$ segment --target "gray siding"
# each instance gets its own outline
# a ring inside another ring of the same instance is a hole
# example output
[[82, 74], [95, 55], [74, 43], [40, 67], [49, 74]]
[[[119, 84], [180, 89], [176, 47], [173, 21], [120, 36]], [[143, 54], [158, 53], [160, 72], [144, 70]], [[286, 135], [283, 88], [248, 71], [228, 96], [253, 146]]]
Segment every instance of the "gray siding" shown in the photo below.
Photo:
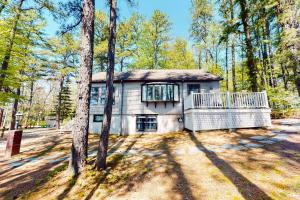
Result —
[[[155, 103], [149, 102], [147, 107], [147, 103], [141, 101], [141, 86], [144, 82], [131, 82], [127, 83], [124, 83], [123, 116], [123, 133], [126, 134], [136, 133], [136, 115], [141, 114], [157, 114], [158, 128], [156, 133], [163, 133], [182, 130], [183, 128], [183, 124], [178, 122], [178, 118], [183, 115], [182, 107], [183, 103], [182, 96], [183, 91], [183, 100], [187, 95], [187, 85], [190, 83], [183, 83], [183, 89], [182, 87], [182, 83], [178, 83], [180, 91], [180, 101], [173, 104], [172, 102], [164, 103], [157, 103], [155, 107]], [[115, 90], [115, 103], [113, 106], [113, 115], [111, 131], [113, 133], [120, 133], [120, 122], [121, 100], [121, 83], [114, 84]], [[100, 131], [101, 123], [93, 123], [93, 114], [103, 114], [104, 109], [103, 105], [91, 105], [90, 112], [90, 132], [99, 133]], [[219, 81], [213, 81], [211, 82], [195, 82], [201, 84], [201, 89], [205, 89], [207, 92], [211, 90], [219, 90]], [[93, 86], [102, 86], [106, 84], [96, 83], [98, 84], [93, 84]], [[194, 82], [191, 84], [196, 84]]]

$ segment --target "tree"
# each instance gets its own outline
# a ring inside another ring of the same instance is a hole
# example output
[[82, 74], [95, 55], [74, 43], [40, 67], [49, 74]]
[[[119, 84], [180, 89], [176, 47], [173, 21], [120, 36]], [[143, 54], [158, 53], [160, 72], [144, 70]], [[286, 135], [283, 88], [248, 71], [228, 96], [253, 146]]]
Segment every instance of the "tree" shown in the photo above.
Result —
[[86, 164], [88, 141], [89, 114], [90, 85], [92, 76], [93, 58], [94, 32], [95, 5], [95, 0], [84, 0], [83, 3], [82, 21], [81, 36], [80, 38], [81, 42], [81, 54], [79, 74], [78, 83], [78, 91], [76, 103], [76, 111], [73, 128], [73, 134], [71, 151], [71, 155], [69, 164], [69, 168], [76, 176], [82, 171]]
[[191, 9], [192, 17], [192, 22], [190, 30], [190, 35], [193, 39], [195, 43], [198, 47], [200, 46], [204, 48], [205, 50], [205, 61], [206, 65], [208, 63], [209, 55], [209, 49], [208, 42], [209, 30], [213, 16], [212, 6], [210, 4], [207, 0], [192, 0], [192, 5]]
[[[66, 119], [72, 116], [72, 105], [71, 94], [70, 85], [70, 81], [66, 80], [64, 84], [60, 87], [62, 87], [62, 89], [59, 93], [56, 98], [56, 103], [55, 101], [54, 109], [51, 114], [51, 115], [56, 116], [56, 118], [60, 120], [59, 124]], [[57, 117], [58, 116], [60, 117]]]
[[167, 57], [168, 43], [170, 39], [169, 33], [171, 28], [171, 24], [167, 16], [159, 10], [155, 10], [150, 20], [143, 23], [143, 29], [140, 38], [138, 42], [138, 50], [139, 54], [136, 55], [135, 62], [131, 67], [137, 68], [150, 69], [154, 69], [165, 68]]
[[4, 9], [7, 5], [8, 4], [8, 0], [0, 0], [0, 15]]
[[51, 72], [49, 78], [51, 77], [53, 80], [57, 80], [58, 84], [58, 96], [56, 118], [56, 128], [59, 129], [60, 127], [60, 123], [62, 120], [60, 115], [61, 111], [60, 110], [62, 106], [61, 97], [63, 90], [70, 79], [70, 78], [75, 76], [76, 69], [78, 61], [78, 52], [79, 46], [77, 42], [70, 33], [67, 33], [62, 36], [55, 38], [49, 39], [49, 50], [45, 54], [51, 62], [46, 63], [46, 64]]
[[108, 140], [111, 122], [112, 111], [113, 97], [113, 82], [114, 78], [115, 56], [116, 35], [117, 17], [117, 0], [110, 0], [109, 3], [110, 9], [109, 32], [110, 33], [108, 47], [108, 67], [106, 75], [106, 96], [104, 108], [104, 113], [102, 126], [98, 149], [97, 157], [95, 165], [96, 165], [97, 169], [106, 169], [107, 165], [106, 164], [107, 153], [108, 147]]
[[244, 30], [245, 40], [246, 46], [247, 64], [249, 71], [249, 75], [251, 86], [250, 86], [253, 92], [254, 90], [254, 92], [258, 91], [257, 78], [257, 68], [254, 59], [253, 49], [249, 27], [249, 9], [246, 0], [238, 0], [238, 1], [240, 5], [240, 15], [242, 22]]
[[105, 71], [107, 67], [107, 60], [108, 62], [107, 53], [108, 45], [109, 29], [107, 17], [105, 13], [98, 11], [96, 11], [95, 16], [95, 34], [94, 47], [95, 45], [94, 60], [95, 64], [93, 70], [93, 72]]
[[168, 52], [168, 57], [166, 65], [166, 68], [173, 69], [195, 69], [196, 67], [196, 65], [194, 61], [192, 53], [190, 52], [188, 48], [187, 43], [184, 39], [176, 38], [176, 39], [173, 45], [172, 43], [171, 49]]
[[120, 71], [122, 71], [128, 66], [131, 61], [131, 59], [135, 54], [136, 52], [136, 56], [139, 57], [138, 54], [137, 49], [138, 51], [137, 42], [138, 44], [140, 33], [141, 35], [142, 18], [139, 14], [135, 13], [127, 20], [121, 21], [118, 26], [117, 29], [116, 50], [116, 59], [120, 66]]
[[14, 9], [15, 15], [13, 19], [12, 26], [12, 27], [10, 31], [10, 36], [6, 43], [6, 46], [3, 60], [1, 66], [0, 86], [0, 92], [2, 89], [4, 80], [6, 75], [5, 76], [5, 72], [8, 68], [9, 62], [11, 57], [11, 53], [12, 51], [16, 33], [18, 24], [21, 14], [23, 4], [25, 0], [19, 0], [15, 6], [14, 4]]

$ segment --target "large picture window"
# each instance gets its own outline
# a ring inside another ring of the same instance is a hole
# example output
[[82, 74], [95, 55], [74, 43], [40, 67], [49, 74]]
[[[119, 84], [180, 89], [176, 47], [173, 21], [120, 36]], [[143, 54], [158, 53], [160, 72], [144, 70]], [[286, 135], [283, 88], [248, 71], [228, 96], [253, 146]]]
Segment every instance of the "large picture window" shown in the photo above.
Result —
[[148, 83], [142, 85], [142, 101], [149, 102], [149, 101], [158, 102], [160, 101], [165, 102], [174, 102], [179, 101], [179, 85], [170, 83]]
[[136, 123], [137, 131], [143, 131], [141, 132], [148, 131], [156, 131], [157, 129], [157, 116], [155, 115], [138, 115], [136, 119]]

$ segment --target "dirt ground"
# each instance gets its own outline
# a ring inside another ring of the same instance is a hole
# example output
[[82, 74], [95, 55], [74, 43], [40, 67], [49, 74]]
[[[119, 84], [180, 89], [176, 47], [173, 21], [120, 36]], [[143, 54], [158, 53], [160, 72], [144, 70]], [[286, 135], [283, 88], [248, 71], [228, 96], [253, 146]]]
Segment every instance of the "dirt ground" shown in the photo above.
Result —
[[30, 151], [24, 152], [19, 156], [25, 159], [30, 155], [36, 156], [40, 145], [46, 145], [48, 150], [38, 154], [41, 158], [34, 164], [30, 161], [20, 166], [13, 168], [8, 168], [10, 161], [0, 161], [0, 193], [2, 197], [10, 199], [17, 196], [21, 199], [86, 199], [133, 200], [202, 199], [208, 200], [223, 199], [244, 199], [248, 200], [263, 199], [300, 199], [300, 129], [286, 125], [276, 124], [272, 130], [258, 129], [244, 129], [229, 133], [225, 131], [207, 131], [198, 133], [194, 135], [187, 132], [157, 135], [112, 136], [111, 139], [107, 170], [99, 172], [92, 169], [97, 141], [97, 136], [90, 136], [90, 152], [89, 165], [86, 171], [76, 178], [67, 177], [64, 165], [68, 159], [58, 159], [50, 165], [49, 157], [60, 154], [62, 158], [68, 154], [70, 142], [70, 135], [58, 135], [53, 131], [53, 141], [49, 144], [51, 137], [42, 139], [36, 146], [36, 152]]

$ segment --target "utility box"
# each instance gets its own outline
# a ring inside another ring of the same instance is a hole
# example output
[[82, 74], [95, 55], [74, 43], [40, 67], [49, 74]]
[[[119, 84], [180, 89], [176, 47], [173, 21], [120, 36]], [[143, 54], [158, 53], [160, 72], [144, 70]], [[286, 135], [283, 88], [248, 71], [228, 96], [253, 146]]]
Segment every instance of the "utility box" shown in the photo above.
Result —
[[19, 154], [21, 145], [22, 135], [23, 130], [11, 130], [13, 131], [9, 131], [6, 148], [5, 157], [10, 157], [14, 155]]

